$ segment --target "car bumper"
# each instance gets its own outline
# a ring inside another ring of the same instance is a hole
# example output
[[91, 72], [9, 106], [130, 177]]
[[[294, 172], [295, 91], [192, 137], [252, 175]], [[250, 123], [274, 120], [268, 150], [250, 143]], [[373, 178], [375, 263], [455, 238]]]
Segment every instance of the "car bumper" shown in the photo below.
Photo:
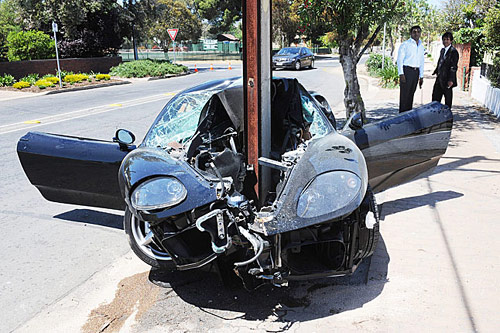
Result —
[[295, 62], [293, 61], [291, 62], [273, 62], [273, 68], [294, 68], [294, 66]]

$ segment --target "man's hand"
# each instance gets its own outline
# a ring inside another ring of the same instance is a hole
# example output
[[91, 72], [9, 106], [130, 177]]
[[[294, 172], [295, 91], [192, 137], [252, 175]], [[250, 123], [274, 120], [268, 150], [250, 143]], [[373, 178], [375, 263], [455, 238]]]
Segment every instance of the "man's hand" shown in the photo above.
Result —
[[419, 81], [419, 88], [422, 89], [423, 82], [423, 78], [420, 78]]
[[452, 81], [448, 81], [447, 85], [448, 83], [448, 88], [451, 88], [453, 86], [453, 82]]
[[400, 79], [400, 83], [406, 83], [406, 79], [404, 74], [400, 74], [402, 75], [399, 75]]

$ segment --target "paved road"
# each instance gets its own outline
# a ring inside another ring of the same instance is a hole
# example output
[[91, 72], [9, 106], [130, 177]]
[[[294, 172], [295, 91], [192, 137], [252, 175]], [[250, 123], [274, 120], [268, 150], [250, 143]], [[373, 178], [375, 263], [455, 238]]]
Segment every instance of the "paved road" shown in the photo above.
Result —
[[[40, 312], [47, 306], [62, 298], [127, 252], [129, 248], [122, 226], [122, 212], [51, 203], [43, 199], [39, 193], [29, 182], [22, 170], [15, 151], [16, 144], [19, 138], [30, 130], [110, 140], [117, 128], [126, 128], [135, 133], [139, 142], [164, 104], [178, 91], [205, 81], [241, 75], [241, 65], [233, 65], [233, 71], [217, 65], [212, 72], [205, 66], [198, 66], [200, 73], [166, 80], [136, 82], [132, 84], [89, 90], [0, 101], [0, 153], [2, 157], [0, 179], [1, 189], [0, 232], [3, 236], [0, 246], [2, 257], [0, 264], [0, 332], [11, 331]], [[307, 88], [322, 92], [334, 106], [342, 101], [343, 84], [334, 87], [333, 83], [344, 83], [340, 71], [332, 70], [339, 66], [335, 60], [316, 61], [316, 68], [299, 72], [279, 70], [275, 76], [295, 76]], [[26, 125], [25, 121], [42, 121]]]

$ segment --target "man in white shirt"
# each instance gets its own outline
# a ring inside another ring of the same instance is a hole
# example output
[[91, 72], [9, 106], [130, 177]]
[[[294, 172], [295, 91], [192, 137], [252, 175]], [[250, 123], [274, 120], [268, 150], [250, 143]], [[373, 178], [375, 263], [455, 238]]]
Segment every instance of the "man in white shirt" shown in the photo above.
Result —
[[400, 94], [399, 113], [413, 109], [413, 100], [418, 82], [420, 88], [422, 89], [424, 69], [424, 47], [422, 41], [420, 41], [421, 29], [419, 26], [413, 26], [410, 30], [411, 38], [403, 43], [399, 48], [397, 62], [398, 68], [398, 72], [400, 79]]

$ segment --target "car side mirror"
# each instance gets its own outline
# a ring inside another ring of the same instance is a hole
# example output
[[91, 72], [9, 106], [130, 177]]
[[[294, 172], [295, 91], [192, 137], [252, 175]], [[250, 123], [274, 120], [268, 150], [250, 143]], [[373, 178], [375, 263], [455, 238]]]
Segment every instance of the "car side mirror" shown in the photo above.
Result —
[[348, 122], [349, 126], [352, 130], [358, 130], [363, 128], [363, 122], [364, 124], [362, 113], [360, 112], [355, 112], [350, 118]]
[[130, 145], [135, 141], [135, 137], [133, 133], [125, 129], [118, 129], [115, 134], [115, 137], [113, 138], [113, 142], [117, 142], [122, 150], [129, 150], [128, 147]]

